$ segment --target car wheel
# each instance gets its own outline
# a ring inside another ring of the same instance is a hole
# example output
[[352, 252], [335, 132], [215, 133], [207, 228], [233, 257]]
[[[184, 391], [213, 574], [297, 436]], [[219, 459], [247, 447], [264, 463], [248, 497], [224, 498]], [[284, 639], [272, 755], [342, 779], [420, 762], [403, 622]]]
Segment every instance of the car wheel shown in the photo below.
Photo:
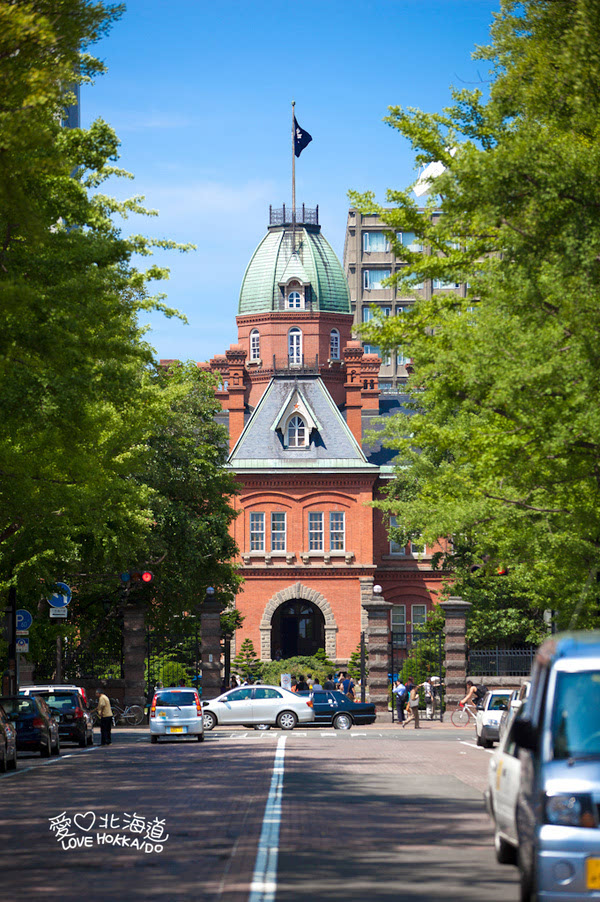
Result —
[[494, 744], [493, 740], [486, 739], [482, 739], [482, 744], [484, 748], [488, 749], [492, 748]]
[[515, 865], [517, 862], [517, 849], [501, 837], [498, 830], [496, 828], [494, 835], [494, 845], [496, 857], [499, 864]]
[[341, 713], [336, 716], [333, 721], [333, 727], [338, 730], [350, 730], [352, 726], [353, 722], [351, 716], [345, 713]]
[[254, 729], [260, 731], [266, 731], [271, 729], [270, 724], [262, 723], [254, 725]]
[[51, 738], [48, 734], [47, 741], [47, 745], [41, 745], [40, 749], [40, 753], [41, 757], [48, 758], [51, 754]]
[[291, 711], [283, 711], [278, 715], [277, 720], [277, 724], [280, 729], [288, 731], [293, 730], [296, 725], [298, 721], [297, 716]]
[[477, 734], [476, 737], [476, 743], [478, 747], [483, 747], [484, 745], [484, 743], [481, 737]]
[[201, 733], [197, 735], [197, 741], [199, 742], [203, 742], [204, 740], [204, 735], [205, 734]]
[[79, 740], [78, 744], [80, 748], [85, 748], [87, 744], [87, 735], [85, 735]]
[[205, 711], [207, 712], [203, 712], [203, 727], [205, 731], [211, 731], [217, 725], [217, 720], [214, 714], [209, 711]]
[[152, 744], [156, 744], [158, 741], [158, 736], [153, 734], [152, 734], [150, 738]]

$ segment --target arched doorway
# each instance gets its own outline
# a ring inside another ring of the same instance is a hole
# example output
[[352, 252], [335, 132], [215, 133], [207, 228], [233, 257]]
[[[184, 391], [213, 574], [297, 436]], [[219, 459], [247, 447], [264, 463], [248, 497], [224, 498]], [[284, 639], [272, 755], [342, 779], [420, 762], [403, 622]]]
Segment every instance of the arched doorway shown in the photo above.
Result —
[[283, 659], [296, 656], [310, 656], [314, 654], [321, 648], [325, 648], [325, 620], [321, 611], [316, 605], [308, 601], [295, 599], [284, 603], [278, 607], [272, 618], [271, 639], [271, 658], [276, 659], [278, 651]]

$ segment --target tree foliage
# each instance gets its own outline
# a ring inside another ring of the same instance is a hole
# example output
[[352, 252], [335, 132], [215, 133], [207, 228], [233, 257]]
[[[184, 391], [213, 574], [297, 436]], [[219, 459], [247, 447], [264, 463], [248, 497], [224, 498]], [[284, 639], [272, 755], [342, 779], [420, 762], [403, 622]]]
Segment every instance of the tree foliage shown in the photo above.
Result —
[[[586, 626], [597, 622], [600, 552], [600, 409], [596, 401], [600, 387], [600, 184], [597, 177], [600, 164], [600, 3], [596, 0], [504, 0], [493, 21], [491, 45], [477, 49], [474, 56], [491, 64], [489, 89], [453, 89], [453, 104], [438, 114], [392, 106], [387, 121], [412, 143], [418, 165], [440, 160], [446, 167], [422, 213], [409, 190], [388, 192], [391, 209], [378, 208], [371, 195], [352, 197], [364, 209], [376, 209], [389, 226], [394, 252], [408, 264], [393, 279], [406, 292], [425, 279], [468, 284], [467, 292], [446, 290], [420, 295], [410, 313], [366, 326], [365, 337], [385, 348], [400, 347], [413, 359], [410, 410], [387, 425], [387, 439], [398, 452], [398, 477], [383, 507], [397, 516], [400, 541], [422, 534], [429, 543], [444, 535], [456, 539], [442, 563], [465, 575], [474, 561], [485, 559], [484, 578], [508, 564], [522, 578], [516, 594], [531, 597], [534, 607], [558, 610], [559, 623]], [[395, 234], [402, 230], [421, 236], [424, 252], [403, 249]]]
[[242, 643], [239, 651], [235, 656], [232, 663], [232, 669], [236, 672], [245, 680], [254, 680], [262, 677], [263, 669], [263, 665], [256, 654], [252, 640], [247, 637]]

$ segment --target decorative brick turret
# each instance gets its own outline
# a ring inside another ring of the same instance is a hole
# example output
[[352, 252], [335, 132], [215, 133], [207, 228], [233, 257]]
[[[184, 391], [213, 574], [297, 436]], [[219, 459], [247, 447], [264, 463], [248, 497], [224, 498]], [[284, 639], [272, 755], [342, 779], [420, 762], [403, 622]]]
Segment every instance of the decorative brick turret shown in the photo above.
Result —
[[350, 340], [344, 349], [343, 354], [346, 370], [346, 381], [345, 385], [346, 395], [346, 422], [357, 441], [362, 444], [362, 419], [361, 414], [363, 405], [362, 396], [363, 387], [362, 376], [362, 359], [364, 355], [364, 351], [359, 341]]
[[245, 386], [244, 382], [246, 351], [239, 345], [233, 344], [226, 353], [226, 357], [228, 372], [228, 398], [225, 405], [229, 411], [229, 446], [231, 452], [243, 430], [244, 424], [245, 396]]
[[363, 409], [368, 410], [379, 410], [379, 372], [381, 364], [381, 358], [375, 354], [365, 354], [362, 359], [361, 367], [362, 387], [362, 399]]

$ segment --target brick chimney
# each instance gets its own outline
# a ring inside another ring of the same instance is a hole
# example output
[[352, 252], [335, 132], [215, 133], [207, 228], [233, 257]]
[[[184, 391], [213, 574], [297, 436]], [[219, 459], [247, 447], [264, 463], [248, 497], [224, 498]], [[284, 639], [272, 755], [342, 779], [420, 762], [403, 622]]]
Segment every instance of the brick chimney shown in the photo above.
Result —
[[379, 410], [379, 388], [378, 379], [381, 362], [381, 358], [375, 354], [365, 354], [362, 359], [361, 365], [362, 389], [362, 397], [363, 409], [368, 410]]
[[346, 345], [343, 352], [346, 374], [345, 390], [346, 394], [346, 420], [347, 424], [358, 443], [362, 445], [362, 420], [361, 413], [363, 405], [362, 396], [363, 387], [362, 376], [362, 360], [364, 352], [360, 342], [352, 339]]
[[245, 387], [244, 382], [246, 351], [241, 345], [233, 344], [226, 352], [226, 356], [228, 372], [228, 398], [225, 404], [229, 411], [229, 448], [231, 453], [244, 428], [245, 394]]

